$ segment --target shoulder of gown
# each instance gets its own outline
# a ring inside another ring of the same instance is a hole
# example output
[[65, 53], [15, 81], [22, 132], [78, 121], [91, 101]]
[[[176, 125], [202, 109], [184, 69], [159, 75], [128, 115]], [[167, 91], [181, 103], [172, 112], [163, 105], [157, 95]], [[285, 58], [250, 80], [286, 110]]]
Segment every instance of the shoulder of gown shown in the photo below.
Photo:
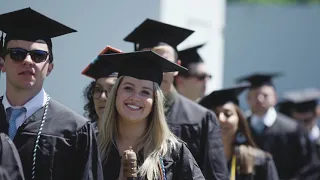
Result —
[[[61, 177], [73, 177], [73, 179], [103, 179], [103, 174], [100, 156], [94, 131], [90, 121], [55, 100], [51, 99], [49, 104], [46, 121], [43, 128], [43, 142], [48, 142], [57, 149], [63, 150], [66, 152], [49, 152], [55, 155], [52, 159], [57, 158], [59, 153], [61, 157], [73, 159], [71, 158], [76, 158], [76, 161], [67, 163], [60, 159], [56, 159], [54, 160], [56, 168], [52, 172], [53, 174], [60, 173]], [[77, 173], [71, 172], [65, 172], [66, 176], [62, 176], [61, 170], [58, 169], [68, 165], [72, 165], [74, 170], [78, 171]], [[38, 116], [43, 114], [43, 110], [30, 117], [32, 119], [37, 119]], [[30, 122], [29, 130], [37, 132], [37, 128], [32, 128], [31, 121]], [[42, 149], [50, 149], [50, 146], [43, 145]], [[66, 153], [73, 153], [66, 157]]]
[[[69, 108], [58, 102], [52, 99], [51, 98], [49, 105], [46, 120], [44, 127], [44, 132], [48, 135], [52, 135], [62, 137], [68, 137], [75, 136], [78, 131], [80, 132], [88, 128], [87, 124], [91, 124], [91, 122], [84, 117], [78, 114]], [[42, 110], [32, 115], [29, 119], [36, 119], [40, 118], [38, 116], [42, 117], [43, 111], [43, 107]], [[37, 128], [33, 130], [33, 131], [37, 132]]]
[[[201, 121], [205, 118], [206, 118], [208, 112], [210, 112], [209, 110], [194, 102], [186, 98], [179, 94], [176, 94], [175, 102], [174, 103], [172, 108], [172, 112], [175, 112], [179, 114], [179, 122], [176, 123], [183, 123], [194, 124], [201, 123]], [[173, 122], [170, 121], [170, 123], [174, 123], [177, 121], [175, 120], [171, 121]]]
[[[49, 115], [49, 110], [51, 115], [51, 116], [58, 120], [60, 120], [59, 119], [64, 121], [64, 123], [73, 123], [79, 128], [87, 123], [89, 120], [77, 113], [72, 110], [66, 106], [52, 99], [51, 98], [48, 113]], [[51, 109], [50, 107], [51, 104]]]
[[280, 128], [284, 128], [288, 131], [292, 131], [293, 132], [298, 130], [298, 128], [300, 128], [299, 124], [293, 119], [287, 116], [282, 114], [282, 113], [277, 112], [277, 121], [276, 119], [278, 125], [282, 127]]

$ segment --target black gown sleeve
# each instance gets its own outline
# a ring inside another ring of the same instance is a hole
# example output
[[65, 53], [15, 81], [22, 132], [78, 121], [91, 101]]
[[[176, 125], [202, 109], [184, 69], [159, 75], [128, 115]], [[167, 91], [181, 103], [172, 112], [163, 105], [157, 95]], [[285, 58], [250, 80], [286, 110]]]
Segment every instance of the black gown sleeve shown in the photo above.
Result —
[[276, 167], [272, 158], [271, 158], [267, 161], [266, 166], [266, 180], [279, 180], [279, 177]]
[[295, 177], [295, 179], [300, 180], [316, 180], [320, 179], [320, 162], [318, 161], [314, 161], [316, 162], [313, 162], [303, 168], [299, 171]]
[[0, 135], [1, 142], [0, 143], [0, 166], [1, 168], [0, 173], [0, 177], [4, 179], [17, 180], [25, 180], [22, 166], [19, 154], [14, 144], [8, 136], [2, 133]]
[[204, 152], [201, 152], [203, 160], [202, 159], [202, 164], [199, 164], [205, 177], [208, 179], [215, 180], [229, 180], [227, 164], [225, 156], [224, 149], [221, 136], [221, 132], [220, 125], [214, 113], [210, 111], [208, 111], [206, 115], [206, 121], [205, 119], [206, 124], [202, 125], [203, 131], [207, 132], [202, 134], [206, 135], [202, 138], [204, 148], [202, 148]]
[[6, 112], [2, 103], [2, 97], [0, 97], [0, 132], [6, 133], [7, 135], [8, 131], [8, 123], [6, 119]]
[[189, 150], [183, 142], [182, 144], [179, 155], [180, 157], [180, 166], [178, 166], [178, 176], [177, 180], [205, 180], [205, 179], [196, 161]]
[[79, 167], [75, 168], [77, 169], [76, 176], [78, 176], [74, 179], [81, 180], [103, 180], [103, 171], [101, 163], [100, 155], [98, 149], [96, 138], [92, 125], [88, 121], [77, 133], [77, 144], [76, 151], [77, 163], [74, 163]]

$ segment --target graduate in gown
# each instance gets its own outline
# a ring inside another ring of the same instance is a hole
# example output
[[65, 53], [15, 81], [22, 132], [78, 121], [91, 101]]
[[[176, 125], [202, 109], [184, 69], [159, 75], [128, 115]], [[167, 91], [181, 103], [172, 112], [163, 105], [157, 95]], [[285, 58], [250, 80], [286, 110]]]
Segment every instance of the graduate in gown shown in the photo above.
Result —
[[[99, 64], [95, 64], [91, 63], [83, 70], [81, 74], [93, 79], [94, 79], [85, 89], [83, 93], [85, 99], [85, 103], [84, 109], [86, 117], [91, 120], [96, 133], [97, 133], [98, 129], [98, 121], [102, 118], [104, 109], [108, 98], [108, 93], [109, 93], [117, 78], [118, 73], [114, 72], [111, 72], [106, 69], [99, 73], [95, 72], [95, 66], [100, 66]], [[99, 55], [106, 54], [115, 53], [119, 53], [122, 51], [110, 46], [108, 46], [103, 49]]]
[[294, 91], [286, 92], [283, 97], [283, 101], [287, 104], [283, 104], [279, 107], [288, 109], [288, 116], [294, 119], [299, 123], [307, 130], [309, 139], [311, 143], [312, 153], [312, 157], [311, 162], [309, 162], [307, 166], [301, 171], [299, 176], [305, 179], [317, 179], [320, 175], [319, 169], [315, 171], [316, 167], [320, 168], [320, 131], [319, 126], [317, 123], [317, 112], [316, 112], [318, 104], [318, 99], [320, 99], [320, 92], [318, 89], [309, 88], [305, 89], [299, 90]]
[[13, 141], [20, 155], [25, 177], [28, 180], [34, 179], [41, 180], [47, 179], [56, 180], [62, 180], [99, 179], [103, 178], [100, 156], [97, 148], [96, 137], [89, 121], [53, 99], [47, 94], [43, 88], [44, 79], [48, 76], [53, 69], [53, 64], [52, 43], [51, 38], [70, 33], [76, 31], [37, 12], [30, 8], [26, 8], [20, 10], [0, 15], [0, 30], [6, 33], [4, 44], [1, 52], [4, 59], [4, 64], [2, 71], [6, 73], [6, 93], [2, 96], [0, 101], [2, 105], [1, 111], [0, 128], [0, 132], [6, 133]]
[[5, 134], [4, 133], [0, 133], [0, 180], [22, 180], [26, 179], [24, 177], [23, 170], [19, 154], [14, 144], [10, 138]]
[[188, 68], [188, 72], [184, 73], [179, 73], [175, 78], [174, 84], [179, 94], [180, 94], [189, 99], [193, 101], [196, 101], [203, 97], [205, 93], [207, 83], [211, 78], [212, 77], [208, 70], [204, 61], [198, 52], [198, 50], [202, 48], [205, 44], [201, 44], [196, 46], [187, 48], [178, 52], [179, 59], [181, 60], [181, 65], [184, 67]]
[[[170, 72], [168, 73], [164, 73], [161, 85], [161, 89], [165, 95], [165, 112], [168, 125], [173, 133], [187, 143], [188, 147], [192, 153], [201, 169], [206, 179], [216, 180], [217, 179], [228, 179], [227, 166], [226, 159], [225, 161], [219, 123], [214, 113], [211, 111], [188, 99], [179, 94], [175, 89], [173, 84], [174, 78], [179, 72]], [[148, 19], [147, 19], [125, 38], [125, 41], [133, 42], [135, 45], [135, 50], [146, 50], [150, 49], [174, 63], [181, 64], [181, 62], [178, 57], [177, 46], [193, 33], [193, 31], [179, 27]]]
[[160, 86], [162, 80], [163, 72], [182, 71], [186, 69], [169, 61], [152, 51], [139, 51], [141, 52], [121, 53], [104, 55], [100, 55], [94, 64], [101, 64], [101, 66], [96, 66], [95, 72], [100, 72], [108, 66], [115, 71], [119, 72], [117, 81], [111, 90], [104, 114], [106, 115], [99, 124], [98, 144], [103, 162], [104, 177], [109, 180], [124, 179], [129, 178], [124, 171], [126, 168], [124, 152], [130, 148], [137, 154], [137, 161], [133, 163], [138, 165], [136, 172], [138, 179], [181, 180], [187, 180], [204, 179], [200, 169], [184, 142], [178, 140], [170, 130], [166, 122], [163, 107], [163, 95]]
[[214, 91], [202, 99], [201, 99], [199, 103], [207, 108], [212, 109], [216, 114], [220, 122], [225, 153], [228, 161], [228, 167], [230, 175], [230, 179], [235, 180], [275, 180], [279, 179], [278, 174], [273, 161], [272, 156], [268, 153], [258, 149], [253, 139], [247, 122], [238, 105], [239, 105], [238, 97], [242, 91], [251, 86], [247, 84], [237, 86], [220, 90]]
[[277, 95], [272, 80], [272, 79], [281, 75], [278, 73], [259, 73], [246, 76], [238, 79], [238, 82], [249, 82], [252, 84], [247, 95], [247, 101], [253, 114], [247, 118], [254, 140], [259, 148], [270, 153], [273, 157], [280, 179], [291, 179], [310, 159], [310, 144], [306, 135], [306, 134], [298, 123], [292, 119], [276, 111], [274, 107], [277, 102]]

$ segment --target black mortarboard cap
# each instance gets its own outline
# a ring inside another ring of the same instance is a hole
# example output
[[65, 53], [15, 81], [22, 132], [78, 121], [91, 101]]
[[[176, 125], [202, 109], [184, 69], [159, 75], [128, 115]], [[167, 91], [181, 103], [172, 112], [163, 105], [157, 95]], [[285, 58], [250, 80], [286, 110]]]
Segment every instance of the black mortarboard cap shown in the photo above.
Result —
[[239, 105], [239, 102], [238, 97], [246, 88], [250, 87], [250, 84], [248, 83], [242, 83], [242, 84], [234, 86], [229, 88], [225, 88], [220, 90], [214, 91], [200, 100], [199, 103], [201, 105], [209, 109], [213, 108], [211, 107], [216, 107], [224, 104], [229, 102], [233, 102], [234, 104]]
[[281, 100], [277, 103], [276, 107], [278, 112], [279, 112], [285, 115], [290, 116], [292, 104], [290, 101], [285, 100]]
[[200, 55], [199, 56], [198, 49], [204, 46], [206, 44], [201, 44], [190, 48], [185, 49], [178, 52], [179, 59], [181, 60], [181, 65], [185, 67], [187, 67], [192, 63], [200, 63], [204, 62]]
[[135, 50], [141, 50], [144, 48], [151, 48], [161, 43], [165, 43], [171, 46], [176, 50], [177, 46], [193, 33], [194, 31], [187, 29], [175, 26], [157, 21], [149, 19], [146, 19], [146, 20], [131, 32], [128, 36], [124, 38], [124, 41], [130, 42], [134, 43], [135, 47]]
[[[51, 50], [52, 46], [51, 38], [57, 37], [63, 35], [77, 31], [60, 23], [50, 18], [45, 16], [34, 10], [30, 8], [19, 9], [21, 10], [14, 11], [0, 15], [0, 30], [6, 34], [5, 42], [8, 42], [10, 40], [23, 40], [32, 41], [41, 40], [45, 41], [48, 45]], [[1, 47], [3, 46], [1, 43]]]
[[124, 76], [128, 76], [140, 79], [152, 81], [156, 83], [160, 86], [162, 81], [164, 71], [165, 72], [187, 71], [187, 69], [172, 62], [164, 58], [156, 53], [152, 51], [137, 51], [137, 52], [109, 54], [104, 55], [100, 55], [94, 63], [100, 63], [101, 66], [105, 67], [109, 66], [112, 72], [119, 72], [118, 77]]
[[306, 112], [315, 110], [318, 104], [318, 100], [320, 99], [320, 89], [309, 88], [298, 91], [296, 91], [286, 92], [283, 97], [283, 102], [287, 102], [286, 103], [285, 105], [289, 107], [293, 110], [299, 112]]
[[251, 83], [251, 88], [254, 88], [259, 87], [265, 85], [269, 85], [273, 86], [273, 78], [275, 78], [283, 75], [281, 74], [283, 73], [255, 73], [250, 75], [249, 75], [236, 79], [236, 82], [239, 83], [243, 82], [247, 82]]
[[[97, 61], [98, 56], [97, 58], [84, 69], [81, 74], [87, 76], [96, 80], [103, 77], [117, 77], [118, 75], [118, 73], [117, 72], [113, 72], [111, 68], [110, 70], [110, 65], [105, 63], [101, 61], [103, 60]], [[111, 46], [106, 46], [99, 54], [99, 55], [117, 53], [122, 53], [122, 51]], [[107, 66], [102, 66], [105, 65]]]

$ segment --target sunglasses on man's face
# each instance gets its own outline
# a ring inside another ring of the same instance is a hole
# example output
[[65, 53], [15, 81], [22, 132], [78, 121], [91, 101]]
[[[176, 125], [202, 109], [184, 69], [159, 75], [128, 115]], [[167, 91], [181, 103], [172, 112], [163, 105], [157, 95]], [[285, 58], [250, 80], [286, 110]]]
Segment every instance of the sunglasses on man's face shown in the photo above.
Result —
[[211, 79], [212, 77], [212, 76], [208, 74], [203, 73], [201, 74], [189, 74], [188, 77], [192, 77], [196, 78], [201, 81], [205, 80], [206, 79]]
[[35, 63], [39, 63], [44, 62], [47, 58], [49, 54], [48, 52], [41, 50], [33, 50], [29, 51], [25, 49], [19, 48], [8, 48], [6, 54], [7, 55], [8, 53], [10, 57], [13, 61], [20, 62], [21, 62], [25, 60], [28, 54], [29, 54], [31, 58]]

